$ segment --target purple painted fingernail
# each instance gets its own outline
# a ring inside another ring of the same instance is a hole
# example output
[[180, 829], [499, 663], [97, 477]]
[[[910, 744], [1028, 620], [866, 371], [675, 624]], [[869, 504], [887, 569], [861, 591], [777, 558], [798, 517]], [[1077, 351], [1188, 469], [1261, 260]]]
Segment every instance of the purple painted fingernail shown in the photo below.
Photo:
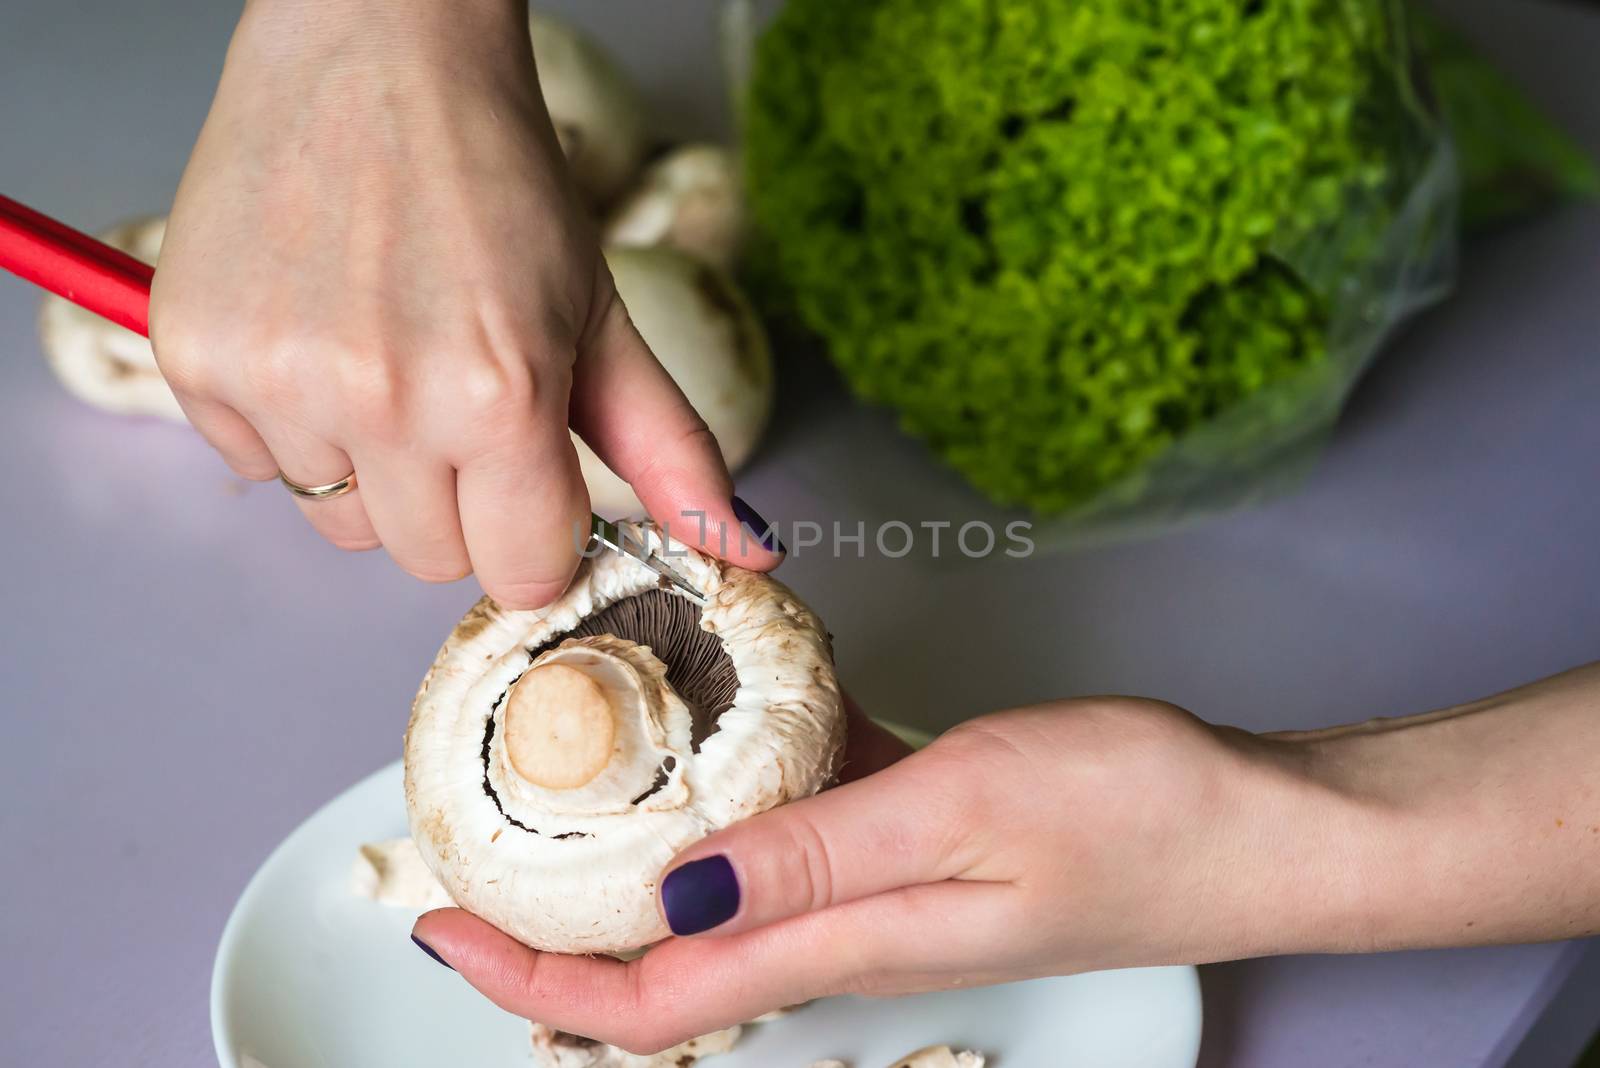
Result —
[[662, 882], [661, 893], [664, 912], [673, 933], [679, 935], [697, 934], [719, 926], [732, 918], [738, 912], [741, 896], [738, 881], [731, 864], [725, 856], [718, 854], [687, 863], [669, 873]]
[[765, 520], [759, 513], [740, 497], [735, 495], [731, 502], [733, 512], [748, 533], [770, 552], [786, 554], [786, 549], [779, 538], [776, 527]]
[[448, 964], [434, 949], [413, 934], [410, 939], [424, 952], [431, 958], [438, 963], [453, 971], [453, 967]]

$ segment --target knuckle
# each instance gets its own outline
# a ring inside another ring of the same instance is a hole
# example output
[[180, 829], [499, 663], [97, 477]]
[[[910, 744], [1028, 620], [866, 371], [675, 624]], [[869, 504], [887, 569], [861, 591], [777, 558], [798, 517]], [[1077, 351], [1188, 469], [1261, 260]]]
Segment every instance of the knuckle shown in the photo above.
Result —
[[381, 546], [381, 541], [374, 536], [364, 535], [337, 534], [328, 536], [328, 540], [338, 549], [348, 552], [364, 552], [374, 550]]
[[647, 955], [625, 965], [623, 1001], [631, 1017], [643, 1022], [657, 1022], [674, 1017], [693, 1004], [704, 992], [703, 976], [697, 974], [693, 966], [681, 960], [662, 963], [662, 957]]
[[485, 589], [492, 599], [503, 607], [516, 610], [528, 610], [541, 608], [557, 598], [566, 588], [569, 580], [564, 578], [559, 580], [540, 580], [534, 579], [485, 582]]
[[795, 846], [789, 855], [799, 858], [800, 871], [795, 873], [801, 908], [808, 912], [818, 911], [833, 905], [835, 883], [833, 862], [826, 836], [813, 820], [796, 811], [796, 818], [791, 822], [790, 834]]
[[1016, 785], [1025, 770], [1017, 765], [1018, 752], [1014, 744], [980, 720], [962, 724], [942, 734], [935, 744], [917, 756], [926, 757], [923, 797], [926, 803], [918, 816], [917, 835], [908, 835], [920, 846], [934, 852], [944, 863], [961, 854], [978, 829], [997, 825], [1010, 817], [1007, 812], [1017, 793]]
[[250, 481], [261, 482], [274, 481], [278, 476], [277, 466], [268, 458], [250, 459], [224, 456], [225, 461], [233, 472], [240, 477]]
[[1061, 700], [1031, 709], [1019, 710], [996, 717], [996, 729], [1018, 747], [1052, 741], [1057, 747], [1066, 742], [1075, 751], [1107, 758], [1126, 757], [1158, 750], [1176, 737], [1188, 732], [1194, 717], [1177, 705], [1153, 700], [1111, 696]]
[[368, 438], [386, 440], [402, 429], [406, 398], [406, 389], [398, 361], [385, 349], [338, 344], [331, 346], [327, 358], [342, 414], [360, 434]]
[[647, 978], [645, 958], [625, 965], [622, 1001], [625, 1007], [613, 1043], [634, 1054], [643, 1055], [655, 1054], [680, 1040], [671, 1034], [665, 1024], [667, 1013], [663, 1011], [661, 991], [671, 988], [661, 969], [653, 969]]
[[706, 455], [721, 458], [720, 446], [704, 421], [696, 413], [695, 424], [669, 440], [651, 443], [650, 457], [635, 475], [631, 482], [641, 486], [659, 484], [670, 487], [679, 481], [678, 473], [686, 467], [685, 458]]
[[659, 1043], [658, 1028], [635, 1021], [619, 1023], [612, 1043], [629, 1053], [639, 1056], [648, 1056], [667, 1048], [667, 1044]]
[[960, 779], [978, 784], [971, 808], [990, 822], [1013, 818], [1020, 797], [1030, 794], [1035, 787], [1072, 791], [1084, 801], [1116, 795], [1129, 780], [1165, 785], [1193, 772], [1196, 761], [1193, 745], [1206, 731], [1189, 712], [1168, 703], [1120, 697], [1096, 697], [1063, 700], [986, 716], [948, 732], [944, 756], [956, 761]]
[[671, 1025], [657, 1015], [647, 1015], [620, 1024], [613, 1044], [634, 1055], [648, 1057], [670, 1048], [693, 1037], [682, 1029]]
[[878, 972], [862, 969], [842, 976], [827, 993], [831, 995], [842, 995], [879, 998], [893, 996], [893, 992], [886, 981]]
[[294, 403], [301, 393], [295, 372], [296, 354], [294, 349], [286, 345], [269, 343], [253, 347], [239, 367], [240, 380], [245, 391], [257, 404], [272, 408], [280, 408]]
[[490, 974], [485, 978], [494, 989], [507, 992], [514, 998], [537, 998], [541, 992], [541, 987], [544, 976], [540, 966], [541, 954], [534, 952], [501, 955], [495, 958]]
[[465, 407], [471, 412], [486, 415], [524, 415], [534, 407], [544, 393], [525, 364], [518, 362], [504, 362], [492, 359], [476, 360], [458, 374], [455, 387]]
[[424, 582], [434, 584], [447, 584], [461, 580], [471, 574], [471, 567], [466, 561], [440, 560], [436, 561], [410, 561], [405, 566], [405, 570], [414, 577]]
[[943, 759], [957, 762], [961, 765], [984, 771], [999, 770], [994, 766], [1005, 764], [1017, 756], [1017, 745], [1011, 737], [1003, 713], [960, 723], [939, 737], [937, 748], [928, 750]]
[[157, 366], [169, 388], [180, 396], [207, 396], [214, 392], [213, 379], [205, 363], [171, 351], [157, 356]]
[[212, 392], [213, 375], [205, 355], [211, 348], [197, 336], [169, 327], [158, 339], [153, 329], [151, 339], [157, 366], [170, 388], [179, 394], [192, 395], [205, 395]]
[[382, 544], [362, 512], [346, 512], [341, 507], [341, 501], [327, 502], [297, 502], [302, 514], [324, 540], [339, 550], [349, 552], [362, 552], [377, 548]]
[[[326, 541], [339, 550], [350, 552], [361, 552], [376, 548], [381, 544], [375, 533], [363, 523], [349, 522], [334, 522], [328, 517], [317, 516], [314, 512], [307, 515], [313, 526]], [[302, 512], [317, 505], [312, 503], [302, 505]]]

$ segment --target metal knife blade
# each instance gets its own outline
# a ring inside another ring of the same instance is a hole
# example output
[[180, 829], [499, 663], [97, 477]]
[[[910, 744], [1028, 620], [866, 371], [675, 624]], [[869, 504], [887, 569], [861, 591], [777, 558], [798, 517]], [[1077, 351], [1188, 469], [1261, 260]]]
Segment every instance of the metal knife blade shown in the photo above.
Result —
[[706, 595], [658, 556], [636, 540], [625, 537], [616, 523], [592, 514], [591, 539], [608, 549], [637, 561], [704, 608], [709, 603]]

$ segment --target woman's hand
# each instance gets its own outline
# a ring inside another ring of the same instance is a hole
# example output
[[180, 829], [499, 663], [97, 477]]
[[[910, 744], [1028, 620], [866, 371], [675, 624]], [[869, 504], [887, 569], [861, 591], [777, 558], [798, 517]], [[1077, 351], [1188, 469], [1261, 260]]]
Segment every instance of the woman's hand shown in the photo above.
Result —
[[713, 437], [636, 333], [618, 297], [565, 166], [538, 90], [523, 4], [506, 0], [441, 4], [427, 0], [250, 0], [230, 48], [221, 83], [178, 192], [153, 294], [152, 335], [161, 368], [191, 420], [241, 476], [319, 485], [358, 473], [357, 492], [300, 506], [322, 535], [345, 549], [384, 546], [404, 569], [426, 580], [453, 580], [475, 570], [486, 590], [509, 607], [537, 607], [566, 587], [588, 528], [588, 499], [568, 433], [569, 421], [679, 540], [719, 547], [748, 567], [771, 567], [778, 558], [738, 532], [730, 480]]
[[1284, 952], [1342, 952], [1578, 937], [1600, 932], [1600, 663], [1483, 701], [1424, 715], [1301, 734], [1258, 736], [1208, 725], [1172, 705], [1121, 697], [1063, 701], [972, 720], [914, 754], [852, 709], [850, 761], [841, 787], [753, 818], [694, 845], [670, 865], [661, 890], [665, 916], [678, 933], [631, 963], [533, 952], [460, 909], [437, 910], [418, 919], [414, 936], [500, 1006], [551, 1026], [639, 1050], [652, 1050], [798, 1002], [838, 992], [889, 995], [1115, 967], [1210, 961]]
[[1358, 873], [1342, 868], [1336, 823], [1308, 818], [1324, 802], [1245, 733], [1210, 727], [1170, 705], [1124, 698], [1061, 702], [984, 717], [956, 729], [915, 754], [854, 712], [845, 785], [762, 815], [697, 843], [676, 860], [662, 887], [665, 916], [678, 934], [632, 963], [533, 952], [459, 909], [421, 916], [414, 934], [502, 1008], [558, 1028], [639, 1050], [655, 1049], [792, 1004], [836, 993], [891, 995], [1121, 966], [1218, 959], [1283, 947], [1277, 939], [1299, 916], [1311, 923], [1360, 893]]

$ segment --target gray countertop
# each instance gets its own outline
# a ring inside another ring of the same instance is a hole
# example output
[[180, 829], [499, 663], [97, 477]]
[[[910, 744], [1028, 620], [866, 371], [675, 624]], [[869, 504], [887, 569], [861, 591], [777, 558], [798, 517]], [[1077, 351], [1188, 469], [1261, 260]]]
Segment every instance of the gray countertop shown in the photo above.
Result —
[[[214, 944], [234, 899], [267, 850], [322, 801], [397, 755], [408, 704], [422, 670], [475, 589], [412, 583], [378, 554], [347, 557], [320, 543], [275, 486], [244, 486], [185, 428], [99, 414], [64, 395], [42, 363], [35, 334], [36, 293], [0, 277], [0, 427], [4, 609], [0, 611], [0, 853], [6, 860], [0, 931], [0, 1064], [210, 1064], [206, 995]], [[1299, 493], [1148, 542], [974, 565], [797, 554], [784, 572], [831, 623], [845, 681], [879, 715], [936, 728], [997, 707], [1071, 693], [1132, 692], [1176, 700], [1208, 718], [1266, 730], [1404, 713], [1482, 695], [1600, 656], [1600, 206], [1570, 208], [1472, 247], [1456, 298], [1407, 329], [1362, 384], [1325, 458]], [[34, 2], [9, 5], [0, 42], [0, 190], [90, 229], [167, 205], [215, 79], [235, 10], [203, 0]], [[1208, 1066], [1499, 1066], [1563, 980], [1579, 949], [1569, 944], [1466, 951], [1242, 962], [1205, 969]], [[768, 447], [741, 479], [741, 491], [772, 519], [855, 520], [874, 477], [949, 492], [950, 480], [897, 438], [884, 415], [842, 404], [828, 374], [796, 362], [783, 367], [784, 403]], [[1600, 99], [1593, 90], [1600, 17], [1591, 7], [1461, 0], [1449, 7], [1571, 127], [1600, 151]], [[606, 34], [685, 134], [718, 129], [722, 114], [709, 37], [710, 3], [561, 2]]]

